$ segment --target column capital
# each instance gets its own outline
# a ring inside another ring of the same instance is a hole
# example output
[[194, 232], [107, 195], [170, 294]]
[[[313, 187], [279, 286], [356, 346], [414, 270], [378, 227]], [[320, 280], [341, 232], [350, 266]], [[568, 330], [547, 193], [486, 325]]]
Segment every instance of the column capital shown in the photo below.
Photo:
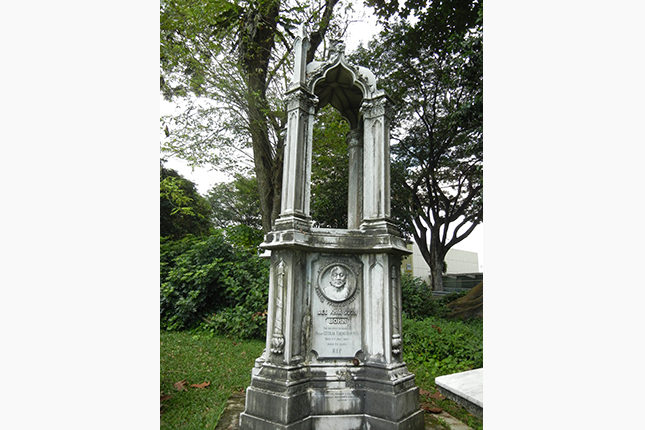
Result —
[[364, 118], [369, 119], [385, 116], [389, 121], [393, 117], [394, 109], [392, 100], [384, 92], [375, 98], [363, 100], [360, 110]]
[[297, 87], [289, 90], [285, 95], [285, 101], [287, 112], [299, 108], [308, 112], [316, 108], [319, 100], [316, 96], [310, 93], [302, 87]]

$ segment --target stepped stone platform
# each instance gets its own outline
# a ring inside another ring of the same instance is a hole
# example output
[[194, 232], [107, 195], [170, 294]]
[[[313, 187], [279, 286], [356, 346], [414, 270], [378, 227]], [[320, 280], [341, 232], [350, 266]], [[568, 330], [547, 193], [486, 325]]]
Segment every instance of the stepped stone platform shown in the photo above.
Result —
[[[224, 411], [215, 430], [239, 430], [239, 417], [245, 408], [245, 397], [244, 392], [239, 392], [233, 394], [228, 400]], [[435, 422], [429, 417], [432, 415], [442, 419], [445, 423], [449, 425], [451, 430], [472, 430], [472, 428], [463, 423], [444, 411], [438, 414], [425, 414], [425, 430], [445, 430], [444, 426]]]
[[463, 406], [471, 413], [479, 418], [483, 418], [483, 368], [442, 376], [435, 378], [435, 383], [440, 392], [446, 397]]

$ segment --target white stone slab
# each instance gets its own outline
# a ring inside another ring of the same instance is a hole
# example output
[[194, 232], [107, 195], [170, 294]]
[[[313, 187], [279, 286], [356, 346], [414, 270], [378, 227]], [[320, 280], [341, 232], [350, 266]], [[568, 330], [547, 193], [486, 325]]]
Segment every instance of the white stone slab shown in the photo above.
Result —
[[446, 375], [435, 378], [435, 384], [475, 404], [483, 409], [483, 368], [463, 372], [449, 375]]

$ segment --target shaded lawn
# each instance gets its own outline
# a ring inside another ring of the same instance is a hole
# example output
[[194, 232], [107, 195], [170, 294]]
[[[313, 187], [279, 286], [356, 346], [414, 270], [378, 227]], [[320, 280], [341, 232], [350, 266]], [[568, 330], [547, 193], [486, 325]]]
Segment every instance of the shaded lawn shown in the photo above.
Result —
[[[235, 392], [242, 392], [251, 382], [251, 372], [256, 358], [260, 356], [265, 346], [264, 340], [238, 340], [216, 335], [161, 331], [160, 360], [161, 377], [160, 384], [162, 402], [160, 423], [161, 429], [214, 429], [224, 411], [227, 399]], [[463, 407], [447, 399], [439, 399], [432, 397], [438, 392], [434, 383], [434, 376], [427, 371], [427, 363], [417, 363], [408, 361], [408, 367], [411, 372], [416, 374], [416, 382], [420, 389], [422, 403], [431, 404], [444, 410], [476, 430], [483, 429], [483, 421], [471, 415]], [[186, 381], [181, 392], [173, 385], [182, 381]], [[201, 384], [210, 383], [203, 388], [189, 387], [194, 384]]]
[[[210, 336], [206, 334], [192, 334], [188, 332], [172, 332], [162, 331], [160, 350], [160, 385], [162, 401], [161, 405], [161, 429], [214, 429], [226, 405], [226, 401], [233, 392], [244, 390], [250, 383], [252, 369], [255, 359], [261, 355], [265, 342], [258, 340], [242, 341], [229, 339], [223, 336]], [[185, 389], [179, 390], [173, 385], [185, 380]], [[202, 384], [206, 382], [210, 384], [202, 388], [189, 387], [193, 384]]]

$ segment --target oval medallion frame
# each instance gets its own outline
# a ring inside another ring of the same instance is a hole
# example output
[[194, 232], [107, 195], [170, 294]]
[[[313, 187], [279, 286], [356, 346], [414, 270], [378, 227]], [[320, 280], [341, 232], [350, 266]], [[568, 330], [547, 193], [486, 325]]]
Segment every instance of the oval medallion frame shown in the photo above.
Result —
[[[320, 272], [318, 277], [317, 288], [321, 295], [330, 302], [335, 303], [342, 303], [351, 299], [356, 292], [357, 282], [357, 278], [355, 273], [348, 265], [338, 262], [334, 262], [325, 266]], [[342, 287], [339, 285], [343, 283]]]

